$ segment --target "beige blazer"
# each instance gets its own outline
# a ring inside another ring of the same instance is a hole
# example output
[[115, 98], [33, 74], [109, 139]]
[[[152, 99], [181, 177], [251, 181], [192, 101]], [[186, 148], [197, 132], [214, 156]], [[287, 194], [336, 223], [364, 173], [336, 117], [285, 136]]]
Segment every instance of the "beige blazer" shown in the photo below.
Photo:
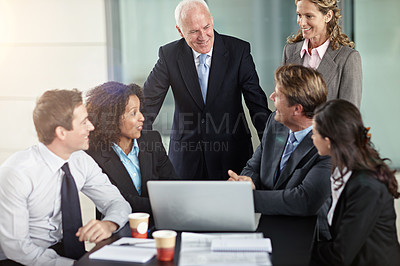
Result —
[[[317, 70], [323, 77], [327, 85], [328, 91], [327, 100], [337, 99], [338, 98], [347, 100], [353, 103], [359, 108], [361, 103], [362, 87], [362, 67], [360, 54], [355, 50], [346, 46], [340, 46], [338, 50], [333, 50], [330, 44]], [[297, 64], [302, 65], [304, 60], [305, 59], [300, 57], [300, 53], [303, 43], [303, 41], [285, 45], [283, 53], [282, 64]]]

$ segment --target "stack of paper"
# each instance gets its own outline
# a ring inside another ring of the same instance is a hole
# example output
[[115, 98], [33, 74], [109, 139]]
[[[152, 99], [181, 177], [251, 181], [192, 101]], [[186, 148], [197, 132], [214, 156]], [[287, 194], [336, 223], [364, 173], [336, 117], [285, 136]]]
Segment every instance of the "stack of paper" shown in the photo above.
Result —
[[[272, 265], [270, 259], [268, 251], [272, 251], [269, 239], [264, 239], [262, 233], [213, 233], [207, 234], [187, 233], [183, 232], [181, 236], [181, 245], [179, 265], [183, 266], [192, 265], [190, 266], [199, 265]], [[234, 251], [230, 250], [226, 250], [223, 252], [212, 251], [213, 242], [215, 247], [239, 247], [241, 248]], [[252, 251], [261, 247], [262, 246], [263, 251]], [[251, 247], [249, 250], [245, 251], [245, 246]], [[240, 244], [246, 242], [243, 246]], [[267, 247], [263, 248], [265, 244]]]
[[133, 262], [144, 263], [148, 261], [153, 258], [156, 253], [155, 243], [153, 239], [138, 239], [134, 238], [124, 237], [115, 242], [110, 245], [107, 245], [89, 255], [89, 259], [108, 260], [118, 261]]
[[230, 252], [228, 251], [237, 252], [267, 252], [271, 253], [272, 249], [271, 242], [269, 238], [262, 238], [260, 239], [213, 239], [211, 245], [211, 250], [215, 251]]

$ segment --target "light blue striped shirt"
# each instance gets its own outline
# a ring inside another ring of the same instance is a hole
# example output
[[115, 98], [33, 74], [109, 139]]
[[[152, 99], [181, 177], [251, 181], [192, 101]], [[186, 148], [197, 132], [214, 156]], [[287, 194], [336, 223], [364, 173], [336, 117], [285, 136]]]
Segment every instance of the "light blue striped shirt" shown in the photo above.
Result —
[[[280, 171], [283, 170], [283, 169], [290, 157], [292, 152], [293, 152], [305, 137], [312, 129], [312, 124], [311, 126], [305, 129], [300, 131], [294, 132], [294, 136], [296, 140], [296, 141], [291, 144], [295, 147], [294, 148], [290, 154], [285, 154], [286, 148], [289, 144], [289, 137], [288, 139], [283, 153], [280, 161], [279, 166], [274, 176], [274, 181], [275, 183], [278, 174], [280, 174]], [[289, 136], [294, 131], [290, 130], [289, 130]]]
[[139, 151], [139, 147], [136, 139], [133, 140], [133, 145], [132, 149], [127, 156], [122, 149], [116, 144], [114, 142], [113, 148], [115, 152], [116, 152], [129, 174], [137, 191], [140, 196], [141, 194], [141, 177], [139, 163], [138, 157]]
[[[300, 131], [294, 132], [294, 135], [296, 139], [296, 142], [292, 145], [294, 145], [296, 149], [299, 143], [300, 144], [301, 142], [305, 137], [312, 129], [312, 124], [311, 126], [305, 129]], [[289, 130], [289, 134], [293, 131]], [[286, 145], [288, 145], [288, 140]]]

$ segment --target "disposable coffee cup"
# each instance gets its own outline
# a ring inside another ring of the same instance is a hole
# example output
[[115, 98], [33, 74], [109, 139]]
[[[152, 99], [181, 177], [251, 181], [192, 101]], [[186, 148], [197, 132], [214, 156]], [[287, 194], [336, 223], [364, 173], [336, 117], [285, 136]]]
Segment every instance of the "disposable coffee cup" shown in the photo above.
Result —
[[149, 219], [150, 215], [147, 213], [136, 212], [138, 213], [133, 213], [129, 215], [129, 223], [132, 237], [137, 238], [147, 238], [148, 234], [148, 227]]
[[157, 250], [157, 260], [162, 261], [172, 261], [174, 257], [175, 244], [176, 240], [177, 233], [175, 231], [169, 230], [160, 230], [159, 231], [155, 231], [152, 235], [155, 240], [155, 242]]

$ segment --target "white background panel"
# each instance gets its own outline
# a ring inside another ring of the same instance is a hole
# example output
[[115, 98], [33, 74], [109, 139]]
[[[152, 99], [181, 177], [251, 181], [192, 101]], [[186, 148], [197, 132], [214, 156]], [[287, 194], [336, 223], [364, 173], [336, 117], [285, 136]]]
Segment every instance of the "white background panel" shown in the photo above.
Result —
[[10, 47], [7, 54], [2, 59], [0, 56], [0, 72], [3, 77], [0, 81], [0, 94], [3, 96], [32, 97], [36, 97], [44, 91], [49, 89], [62, 88], [67, 89], [76, 88], [83, 90], [93, 87], [106, 80], [107, 76], [106, 57], [106, 46], [58, 46], [43, 47]]
[[0, 35], [0, 42], [15, 43], [76, 42], [105, 42], [105, 38], [104, 0], [98, 0], [23, 0], [0, 0]]

